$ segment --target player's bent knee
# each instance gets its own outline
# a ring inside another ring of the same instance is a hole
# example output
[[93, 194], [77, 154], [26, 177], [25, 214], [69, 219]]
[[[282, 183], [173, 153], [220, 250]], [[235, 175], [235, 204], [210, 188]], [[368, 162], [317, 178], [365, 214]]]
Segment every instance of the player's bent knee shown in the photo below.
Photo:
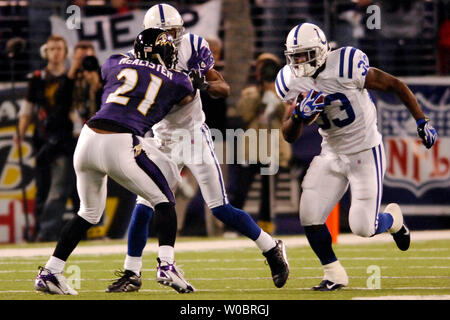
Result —
[[98, 223], [100, 221], [102, 214], [102, 212], [98, 212], [86, 210], [80, 210], [78, 213], [78, 215], [88, 222], [94, 225]]
[[375, 228], [364, 223], [360, 223], [352, 222], [350, 221], [349, 225], [352, 232], [353, 233], [359, 236], [364, 237], [370, 237], [374, 235], [375, 233]]
[[151, 206], [150, 202], [139, 196], [138, 196], [136, 200], [136, 204], [141, 204], [152, 208], [152, 204]]

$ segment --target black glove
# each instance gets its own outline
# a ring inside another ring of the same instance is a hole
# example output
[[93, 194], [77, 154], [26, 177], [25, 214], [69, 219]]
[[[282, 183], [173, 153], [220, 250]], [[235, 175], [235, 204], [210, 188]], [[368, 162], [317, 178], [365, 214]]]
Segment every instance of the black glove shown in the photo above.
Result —
[[191, 70], [191, 71], [189, 74], [192, 84], [194, 88], [194, 89], [198, 89], [202, 91], [206, 91], [208, 90], [210, 85], [209, 84], [203, 74], [202, 76], [199, 70]]

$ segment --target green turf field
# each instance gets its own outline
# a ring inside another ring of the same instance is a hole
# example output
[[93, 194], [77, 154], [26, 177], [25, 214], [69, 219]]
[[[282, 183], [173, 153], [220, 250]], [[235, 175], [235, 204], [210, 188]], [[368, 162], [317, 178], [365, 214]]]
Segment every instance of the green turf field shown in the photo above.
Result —
[[[143, 286], [140, 292], [115, 294], [103, 292], [114, 276], [114, 270], [122, 268], [124, 254], [98, 255], [74, 255], [69, 258], [66, 267], [66, 278], [77, 274], [69, 272], [80, 271], [79, 296], [57, 296], [36, 293], [33, 288], [33, 282], [39, 265], [44, 265], [49, 256], [16, 258], [12, 257], [0, 258], [0, 300], [58, 299], [109, 300], [113, 299], [180, 300], [303, 300], [310, 299], [319, 300], [379, 297], [389, 300], [393, 296], [401, 296], [407, 298], [443, 298], [450, 299], [450, 241], [446, 240], [415, 241], [407, 252], [400, 252], [393, 243], [365, 245], [336, 245], [335, 250], [350, 279], [349, 286], [339, 291], [328, 293], [311, 291], [311, 287], [319, 283], [323, 274], [319, 263], [309, 246], [287, 247], [291, 273], [287, 284], [281, 289], [275, 288], [270, 277], [270, 271], [258, 249], [253, 248], [205, 251], [184, 251], [176, 253], [177, 264], [185, 271], [185, 276], [198, 291], [191, 294], [178, 294], [173, 289], [160, 286], [155, 280], [156, 253], [145, 252], [143, 275]], [[93, 245], [90, 241], [79, 246]], [[179, 242], [190, 240], [179, 238]], [[27, 247], [35, 248], [39, 245], [31, 245]]]

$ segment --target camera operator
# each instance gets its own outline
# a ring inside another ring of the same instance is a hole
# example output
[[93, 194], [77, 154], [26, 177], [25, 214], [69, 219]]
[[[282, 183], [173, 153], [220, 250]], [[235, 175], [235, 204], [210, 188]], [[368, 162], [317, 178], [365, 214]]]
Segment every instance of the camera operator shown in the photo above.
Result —
[[35, 171], [36, 193], [35, 199], [36, 241], [57, 241], [63, 223], [62, 219], [65, 209], [68, 196], [71, 186], [68, 182], [72, 165], [72, 158], [75, 145], [72, 133], [73, 127], [69, 114], [72, 102], [73, 82], [68, 76], [65, 63], [68, 53], [67, 43], [63, 37], [53, 34], [41, 48], [41, 57], [47, 61], [47, 66], [42, 70], [37, 70], [29, 76], [28, 90], [25, 103], [23, 104], [19, 113], [19, 128], [18, 135], [14, 137], [16, 144], [24, 139], [27, 128], [32, 122], [34, 126], [34, 132], [32, 141], [34, 153], [36, 160]]
[[96, 113], [101, 103], [102, 85], [100, 74], [100, 68], [99, 63], [95, 55], [95, 49], [91, 42], [87, 41], [80, 41], [75, 47], [71, 66], [69, 71], [68, 76], [75, 81], [74, 87], [72, 108], [71, 109], [70, 116], [74, 125], [74, 137], [77, 138], [80, 132], [82, 127], [87, 120]]

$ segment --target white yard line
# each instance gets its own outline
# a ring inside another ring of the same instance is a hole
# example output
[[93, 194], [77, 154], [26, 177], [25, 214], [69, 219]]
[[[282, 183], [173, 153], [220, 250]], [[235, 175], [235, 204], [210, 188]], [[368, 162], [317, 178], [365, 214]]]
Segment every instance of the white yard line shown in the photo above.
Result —
[[[190, 251], [230, 250], [249, 248], [256, 248], [255, 244], [250, 239], [225, 239], [221, 240], [207, 240], [183, 242], [178, 242], [175, 247], [177, 252]], [[103, 244], [105, 245], [81, 246], [77, 247], [72, 255], [93, 255], [116, 254], [125, 254], [127, 249], [126, 244], [113, 245]], [[54, 247], [46, 247], [42, 248], [14, 248], [0, 249], [0, 258], [17, 257], [50, 256], [54, 252]], [[338, 238], [338, 244], [347, 244], [356, 245], [393, 242], [392, 237], [388, 234], [384, 234], [378, 235], [372, 238], [364, 238], [351, 234], [341, 234]], [[450, 230], [438, 230], [436, 231], [412, 231], [411, 234], [412, 241], [443, 240], [450, 240]], [[288, 235], [285, 239], [282, 235], [281, 238], [288, 248], [296, 247], [309, 246], [305, 236], [292, 237]], [[144, 252], [157, 252], [157, 244], [152, 240], [145, 248]]]

